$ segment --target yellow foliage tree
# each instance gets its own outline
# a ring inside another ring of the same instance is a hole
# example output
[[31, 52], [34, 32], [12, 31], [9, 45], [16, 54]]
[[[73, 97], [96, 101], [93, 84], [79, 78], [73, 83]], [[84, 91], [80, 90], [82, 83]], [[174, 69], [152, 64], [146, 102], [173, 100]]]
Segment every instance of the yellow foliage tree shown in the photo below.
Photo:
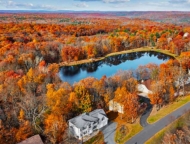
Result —
[[92, 97], [89, 92], [84, 86], [78, 85], [77, 85], [74, 90], [78, 100], [78, 104], [77, 106], [79, 110], [79, 111], [83, 113], [84, 112], [90, 112], [92, 109]]
[[23, 119], [24, 121], [25, 115], [25, 114], [23, 110], [21, 108], [18, 119], [22, 121]]
[[47, 100], [47, 105], [49, 109], [49, 114], [46, 115], [45, 122], [45, 132], [48, 136], [52, 143], [60, 142], [61, 141], [63, 137], [62, 137], [65, 131], [66, 125], [66, 121], [65, 117], [68, 112], [70, 107], [68, 97], [69, 99], [69, 96], [67, 92], [64, 88], [60, 88], [56, 90], [53, 84], [48, 84], [47, 87], [47, 92], [46, 96], [47, 96], [46, 102]]
[[45, 132], [49, 138], [52, 143], [55, 144], [56, 142], [60, 142], [62, 140], [64, 132], [65, 132], [66, 124], [66, 123], [61, 115], [57, 115], [53, 113], [50, 114], [50, 116], [49, 114], [45, 120]]
[[32, 135], [33, 134], [31, 125], [29, 121], [26, 121], [22, 122], [16, 134], [16, 141], [19, 142], [26, 139]]
[[128, 118], [133, 123], [136, 118], [137, 118], [138, 114], [138, 105], [139, 105], [138, 101], [138, 97], [135, 93], [133, 94], [128, 92], [125, 86], [121, 87], [120, 89], [120, 87], [116, 89], [118, 90], [115, 91], [115, 96], [114, 101], [118, 102], [119, 103], [123, 106], [124, 110], [124, 116]]

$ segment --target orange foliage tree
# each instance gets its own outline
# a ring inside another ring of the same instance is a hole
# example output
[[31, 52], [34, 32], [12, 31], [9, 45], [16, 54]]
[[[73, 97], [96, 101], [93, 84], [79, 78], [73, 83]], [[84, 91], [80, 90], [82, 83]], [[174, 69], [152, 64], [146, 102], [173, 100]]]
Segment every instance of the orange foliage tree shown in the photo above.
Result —
[[115, 96], [114, 101], [115, 101], [121, 104], [123, 107], [124, 113], [123, 111], [125, 118], [126, 116], [128, 120], [131, 120], [132, 124], [137, 117], [138, 115], [138, 109], [139, 105], [138, 100], [138, 96], [134, 93], [129, 93], [126, 88], [127, 87], [122, 87], [120, 88], [119, 86], [115, 92]]
[[67, 92], [64, 88], [60, 88], [56, 90], [55, 85], [51, 84], [48, 84], [47, 87], [47, 104], [49, 111], [50, 112], [46, 114], [46, 117], [44, 122], [45, 126], [45, 132], [46, 134], [49, 138], [52, 143], [60, 142], [61, 141], [63, 137], [61, 136], [64, 134], [66, 126], [67, 126], [66, 121], [66, 115], [67, 115], [70, 108], [68, 101], [68, 98], [69, 96]]

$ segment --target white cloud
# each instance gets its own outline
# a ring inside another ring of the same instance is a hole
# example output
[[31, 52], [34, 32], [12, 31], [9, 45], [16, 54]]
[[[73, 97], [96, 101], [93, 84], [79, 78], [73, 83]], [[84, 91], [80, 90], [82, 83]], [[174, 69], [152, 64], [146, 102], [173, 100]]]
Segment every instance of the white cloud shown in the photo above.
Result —
[[10, 0], [8, 1], [3, 0], [5, 1], [0, 1], [0, 4], [6, 7], [6, 8], [15, 9], [29, 9], [44, 10], [57, 10], [57, 8], [50, 5], [36, 5], [32, 3], [18, 3]]
[[157, 6], [165, 6], [172, 5], [168, 2], [156, 2], [158, 3], [154, 2], [149, 2], [148, 5]]
[[83, 3], [78, 3], [73, 5], [79, 8], [87, 8], [88, 6], [85, 2], [81, 2]]
[[101, 1], [105, 3], [122, 3], [130, 1], [131, 0], [74, 0], [76, 1], [89, 2]]
[[103, 2], [108, 3], [116, 3], [129, 2], [131, 0], [103, 0]]
[[169, 0], [168, 2], [172, 4], [185, 4], [190, 3], [190, 0]]
[[190, 2], [190, 0], [168, 0], [170, 1], [160, 2], [148, 2], [147, 5], [151, 6], [162, 7], [169, 8], [169, 9], [173, 8], [177, 9], [175, 8], [183, 8], [181, 7], [187, 8], [189, 6]]
[[110, 7], [117, 8], [121, 8], [123, 6], [119, 5], [114, 5]]

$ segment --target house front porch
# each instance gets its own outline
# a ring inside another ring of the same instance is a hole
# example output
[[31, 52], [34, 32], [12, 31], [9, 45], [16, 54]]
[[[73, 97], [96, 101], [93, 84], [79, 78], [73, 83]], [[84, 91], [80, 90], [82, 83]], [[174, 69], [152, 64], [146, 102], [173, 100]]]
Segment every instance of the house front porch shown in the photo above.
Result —
[[99, 133], [99, 130], [97, 130], [95, 131], [89, 135], [83, 136], [81, 141], [84, 142], [88, 141], [90, 139], [95, 136]]

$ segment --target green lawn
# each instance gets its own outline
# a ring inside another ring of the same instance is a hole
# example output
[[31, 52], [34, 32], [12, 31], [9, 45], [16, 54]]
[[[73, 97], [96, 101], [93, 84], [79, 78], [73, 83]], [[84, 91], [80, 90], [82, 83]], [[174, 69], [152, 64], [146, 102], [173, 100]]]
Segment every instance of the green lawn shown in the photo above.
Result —
[[147, 141], [146, 140], [145, 144], [156, 144], [161, 143], [161, 141], [163, 137], [167, 131], [167, 128], [165, 128], [160, 131]]
[[186, 96], [181, 98], [177, 101], [172, 103], [173, 104], [168, 104], [168, 105], [162, 108], [156, 113], [155, 114], [148, 117], [147, 122], [150, 124], [154, 123], [164, 117], [172, 112], [182, 106], [188, 102], [190, 102], [190, 96]]
[[[126, 124], [127, 128], [128, 128], [128, 132], [126, 136], [122, 138], [124, 139], [120, 140], [119, 137], [120, 139], [120, 135], [119, 128], [117, 128], [115, 136], [115, 140], [117, 143], [118, 144], [123, 144], [138, 133], [144, 128], [138, 123], [134, 123], [136, 124]], [[119, 139], [119, 141], [117, 140]]]
[[103, 144], [104, 142], [104, 136], [102, 132], [99, 132], [97, 135], [88, 140], [89, 141], [84, 142], [84, 144]]

